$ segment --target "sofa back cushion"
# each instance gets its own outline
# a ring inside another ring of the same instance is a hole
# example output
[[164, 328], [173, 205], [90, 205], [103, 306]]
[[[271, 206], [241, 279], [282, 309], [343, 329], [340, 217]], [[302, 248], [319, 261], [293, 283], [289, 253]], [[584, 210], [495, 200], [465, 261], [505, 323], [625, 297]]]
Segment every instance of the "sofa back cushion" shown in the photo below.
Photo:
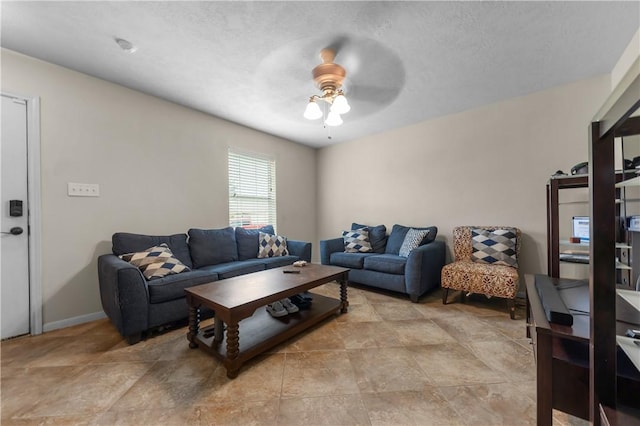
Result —
[[416, 230], [428, 230], [428, 233], [419, 245], [423, 245], [432, 242], [436, 237], [438, 229], [436, 226], [424, 227], [409, 227], [396, 224], [393, 227], [388, 239], [385, 253], [398, 255], [405, 239], [407, 232], [412, 228]]
[[238, 261], [238, 255], [234, 229], [231, 227], [220, 229], [189, 229], [188, 233], [189, 237], [189, 246], [194, 268], [199, 268], [205, 266], [235, 261]]
[[128, 253], [141, 252], [151, 247], [158, 246], [162, 244], [166, 244], [176, 258], [191, 269], [193, 266], [186, 234], [177, 234], [165, 236], [157, 236], [120, 232], [112, 235], [112, 250], [113, 254], [120, 256]]
[[365, 228], [367, 228], [369, 232], [369, 240], [372, 247], [372, 251], [375, 253], [385, 253], [385, 250], [387, 243], [386, 225], [380, 225], [374, 226], [364, 225], [356, 223], [352, 223], [351, 230], [355, 230]]
[[235, 227], [235, 235], [237, 247], [238, 260], [243, 260], [254, 259], [258, 257], [259, 245], [259, 236], [260, 232], [272, 235], [276, 234], [272, 225], [268, 225], [258, 229], [246, 229], [239, 227]]

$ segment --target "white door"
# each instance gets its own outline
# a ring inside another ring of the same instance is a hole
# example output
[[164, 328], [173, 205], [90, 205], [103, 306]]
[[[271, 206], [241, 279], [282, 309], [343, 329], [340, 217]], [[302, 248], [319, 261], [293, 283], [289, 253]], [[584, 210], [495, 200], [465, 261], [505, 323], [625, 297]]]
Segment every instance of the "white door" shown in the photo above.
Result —
[[27, 106], [25, 101], [2, 95], [1, 140], [0, 162], [1, 188], [0, 239], [1, 243], [0, 252], [1, 269], [0, 284], [1, 319], [1, 338], [3, 339], [29, 333], [30, 329], [29, 246], [28, 227], [27, 138]]

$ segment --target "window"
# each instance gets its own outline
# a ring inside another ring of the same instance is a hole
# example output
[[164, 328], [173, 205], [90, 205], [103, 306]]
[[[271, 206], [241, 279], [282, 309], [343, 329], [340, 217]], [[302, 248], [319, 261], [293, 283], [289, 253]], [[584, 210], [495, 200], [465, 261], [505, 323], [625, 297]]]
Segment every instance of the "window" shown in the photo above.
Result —
[[276, 228], [276, 198], [275, 175], [275, 160], [267, 155], [244, 152], [229, 148], [228, 159], [229, 191], [229, 220], [230, 226], [250, 229], [257, 228], [270, 224]]

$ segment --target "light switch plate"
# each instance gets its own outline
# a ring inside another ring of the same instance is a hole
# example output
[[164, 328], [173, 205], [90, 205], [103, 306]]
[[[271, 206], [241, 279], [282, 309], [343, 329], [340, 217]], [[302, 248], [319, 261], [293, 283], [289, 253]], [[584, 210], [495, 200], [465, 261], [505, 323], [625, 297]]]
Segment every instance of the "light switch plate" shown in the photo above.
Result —
[[89, 197], [99, 197], [99, 184], [74, 183], [68, 182], [68, 196]]

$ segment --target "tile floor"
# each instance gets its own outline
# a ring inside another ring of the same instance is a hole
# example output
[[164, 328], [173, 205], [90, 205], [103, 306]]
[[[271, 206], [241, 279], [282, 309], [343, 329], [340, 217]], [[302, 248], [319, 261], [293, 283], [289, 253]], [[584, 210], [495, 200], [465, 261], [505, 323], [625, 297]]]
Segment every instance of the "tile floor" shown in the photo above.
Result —
[[[185, 326], [159, 334], [129, 347], [106, 319], [39, 335], [14, 339], [1, 343], [1, 425], [59, 424], [90, 425], [364, 425], [534, 425], [536, 415], [535, 392], [535, 367], [531, 346], [525, 336], [524, 308], [517, 308], [518, 320], [510, 320], [504, 300], [475, 296], [467, 303], [442, 304], [439, 291], [422, 298], [419, 304], [412, 304], [406, 297], [354, 287], [349, 289], [350, 312], [331, 319], [244, 365], [235, 381], [228, 379], [221, 363], [200, 350], [189, 350]], [[554, 425], [584, 425], [589, 423], [554, 411]], [[313, 291], [338, 297], [338, 285], [332, 282]]]

